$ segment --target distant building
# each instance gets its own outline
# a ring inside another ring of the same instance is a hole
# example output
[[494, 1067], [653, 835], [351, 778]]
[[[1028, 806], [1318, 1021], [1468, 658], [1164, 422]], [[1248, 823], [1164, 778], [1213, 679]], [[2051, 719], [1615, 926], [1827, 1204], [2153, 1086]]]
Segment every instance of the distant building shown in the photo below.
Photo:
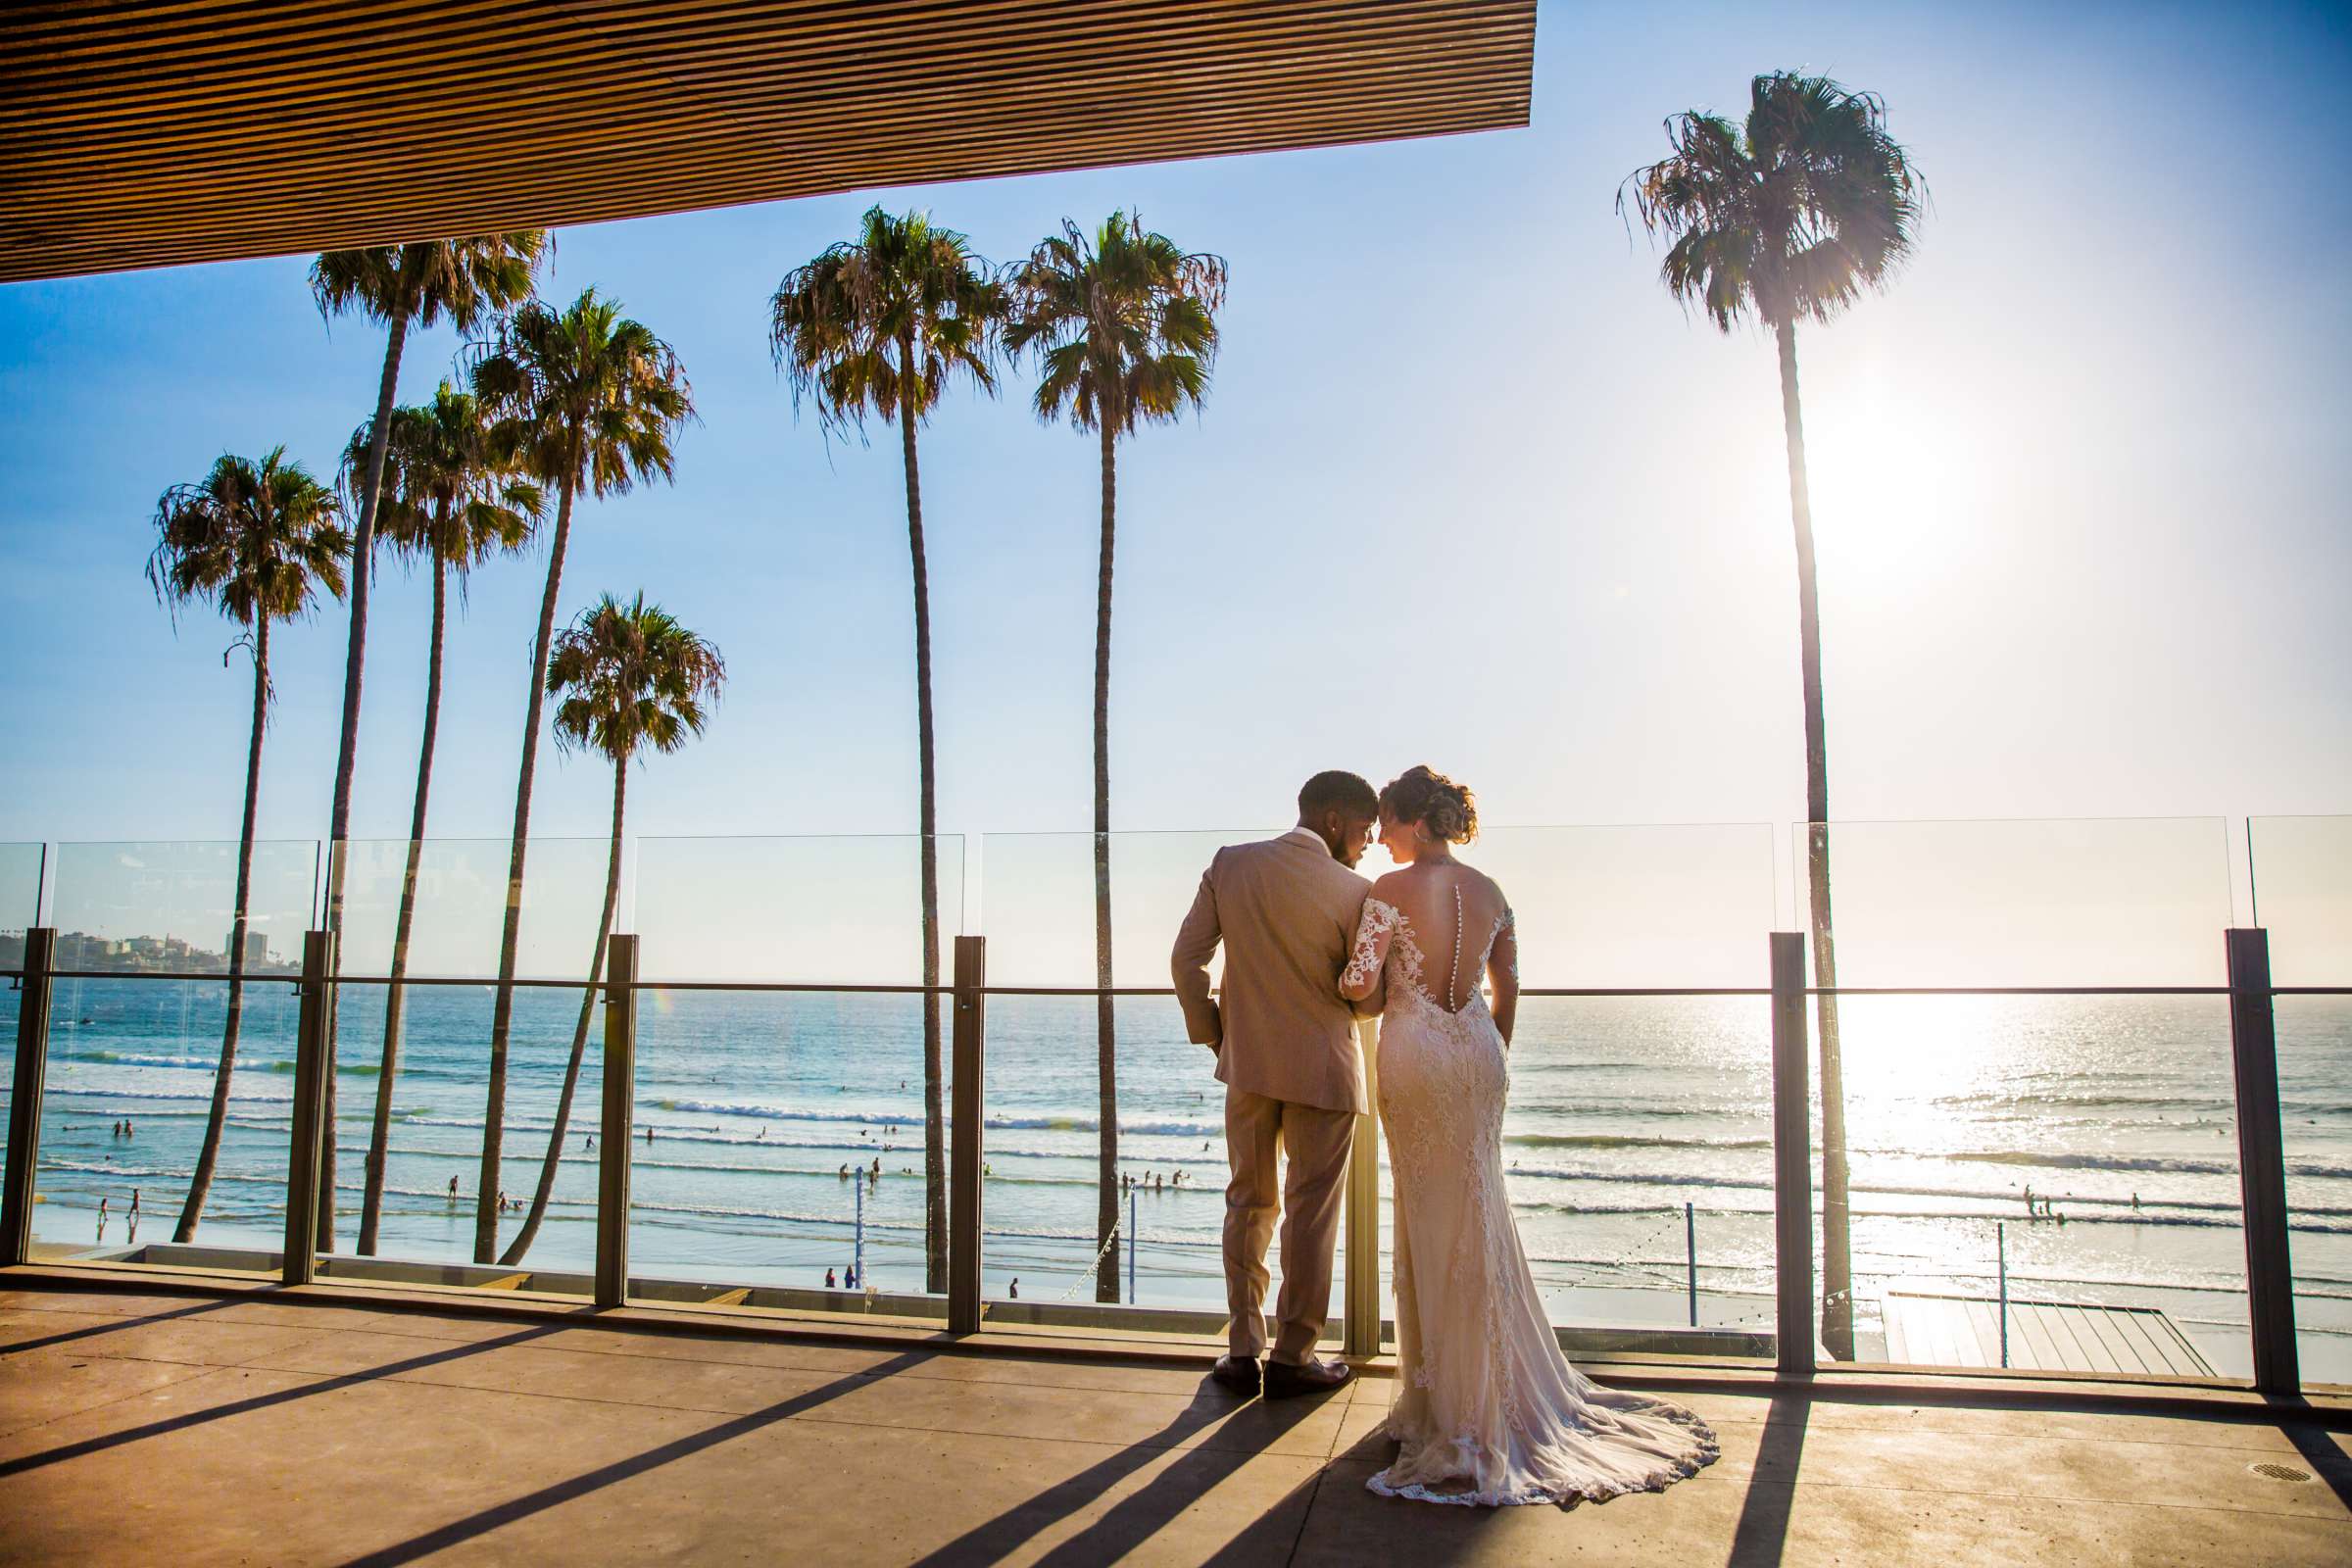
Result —
[[[269, 941], [266, 933], [248, 928], [244, 957], [245, 965], [249, 967], [265, 965], [270, 962]], [[222, 953], [228, 954], [234, 951], [233, 930], [223, 942]]]

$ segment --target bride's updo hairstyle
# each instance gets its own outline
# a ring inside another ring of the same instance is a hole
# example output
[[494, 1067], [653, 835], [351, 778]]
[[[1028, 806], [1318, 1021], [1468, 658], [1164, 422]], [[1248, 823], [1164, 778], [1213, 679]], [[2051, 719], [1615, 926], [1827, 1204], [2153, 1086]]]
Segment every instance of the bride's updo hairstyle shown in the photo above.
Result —
[[1416, 765], [1382, 788], [1377, 801], [1384, 816], [1399, 823], [1424, 825], [1433, 838], [1458, 844], [1470, 843], [1477, 835], [1477, 814], [1473, 793], [1466, 787], [1423, 765]]

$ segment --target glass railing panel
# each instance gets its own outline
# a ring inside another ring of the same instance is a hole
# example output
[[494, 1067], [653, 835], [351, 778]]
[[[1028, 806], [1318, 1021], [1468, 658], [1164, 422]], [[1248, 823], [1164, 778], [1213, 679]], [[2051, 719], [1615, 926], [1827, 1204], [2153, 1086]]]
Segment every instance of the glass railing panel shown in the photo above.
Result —
[[[643, 948], [630, 1227], [631, 1268], [642, 1292], [694, 1298], [749, 1288], [751, 1303], [935, 1318], [944, 1314], [953, 1015], [947, 997], [923, 995], [923, 841], [910, 835], [834, 838], [648, 839], [636, 848], [634, 913]], [[951, 979], [954, 939], [965, 930], [963, 841], [935, 838], [940, 985]], [[939, 1183], [926, 1177], [926, 1036], [938, 1041], [942, 1103]]]
[[[1548, 1310], [1564, 1326], [1689, 1328], [1690, 1231], [1697, 1236], [1702, 1327], [1770, 1329], [1769, 1011], [1761, 998], [1529, 998], [1523, 1003], [1504, 1127], [1504, 1171], [1521, 1236]], [[1532, 989], [1762, 988], [1774, 902], [1773, 830], [1752, 824], [1702, 828], [1494, 829], [1460, 854], [1502, 883], [1517, 915], [1523, 984]], [[1022, 1299], [1093, 1299], [1099, 1232], [1100, 1023], [1093, 997], [996, 996], [990, 1002], [990, 1161], [988, 1292], [1001, 1297], [1018, 1274]], [[1208, 1052], [1189, 1043], [1173, 995], [1119, 997], [1115, 1014], [1119, 1215], [1136, 1223], [1135, 1289], [1118, 1280], [1120, 1300], [1222, 1315], [1222, 1190], [1228, 1178], [1220, 1086]], [[982, 876], [992, 986], [1090, 988], [1094, 982], [1094, 839], [1083, 834], [989, 837]], [[1260, 832], [1113, 835], [1110, 847], [1115, 980], [1164, 992], [1173, 937], [1217, 848], [1273, 834]], [[1387, 1311], [1393, 1318], [1394, 1193], [1384, 1154], [1382, 1270]], [[1345, 1289], [1344, 1257], [1335, 1283], [1330, 1333], [1337, 1336]], [[1394, 867], [1377, 846], [1359, 869], [1375, 877]], [[1277, 1246], [1268, 1306], [1281, 1290]]]
[[[181, 980], [129, 976], [55, 981], [33, 1223], [34, 1254], [268, 1272], [282, 1247], [298, 1002], [295, 987], [282, 975], [240, 982], [227, 1097], [216, 1118], [214, 1102], [229, 1030], [231, 984], [225, 980]], [[189, 1213], [190, 1183], [208, 1143], [215, 1148], [212, 1175], [200, 1205]]]
[[[58, 846], [49, 922], [58, 930], [57, 968], [139, 972], [226, 972], [239, 873], [239, 844], [228, 842], [70, 843]], [[246, 974], [287, 975], [299, 971], [303, 935], [313, 924], [318, 889], [319, 850], [315, 840], [258, 842], [252, 846], [247, 894]]]
[[[380, 977], [390, 975], [397, 953], [405, 975], [495, 979], [500, 971], [511, 859], [508, 840], [356, 840], [346, 846], [340, 965], [343, 975]], [[586, 974], [612, 864], [609, 838], [534, 838], [528, 843], [517, 928], [515, 976], [527, 979], [572, 979]], [[409, 928], [402, 943], [401, 911], [405, 900], [410, 908]]]
[[[19, 971], [24, 959], [24, 930], [37, 923], [45, 851], [44, 844], [0, 844], [0, 971]], [[7, 1108], [13, 1096], [14, 1060], [17, 1027], [18, 982], [0, 974], [0, 1125], [4, 1125]]]
[[[1829, 1302], [1818, 1326], [1831, 1355], [1916, 1364], [2013, 1367], [2064, 1372], [2243, 1376], [2250, 1369], [2227, 1000], [2217, 995], [1931, 994], [1839, 996], [1833, 1004], [1841, 1086], [1833, 1108], [1823, 1069], [1820, 1003], [1809, 1004], [1819, 1297], [1827, 1302], [1844, 1259], [1850, 1272], [1850, 1322]], [[2223, 931], [2230, 920], [2228, 844], [2219, 819], [1838, 824], [1828, 830], [1838, 985], [1853, 988], [2210, 987], [2223, 981]], [[1829, 1212], [1825, 1172], [1843, 1153], [1850, 1200], [1842, 1236]], [[1800, 921], [1812, 831], [1799, 827], [1793, 845]]]
[[[821, 984], [918, 984], [922, 979], [922, 840], [918, 835], [647, 838], [635, 844], [633, 918], [642, 940], [641, 976], [644, 980], [775, 982]], [[937, 886], [941, 984], [950, 977], [954, 937], [964, 932], [964, 842], [956, 835], [932, 839]]]
[[46, 846], [37, 843], [0, 843], [0, 969], [13, 969], [21, 962], [22, 949], [14, 945], [24, 929], [37, 923]]
[[[575, 1159], [560, 1159], [550, 1200], [522, 1255], [506, 1262], [531, 1213], [563, 1081], [580, 1029], [583, 999], [613, 869], [611, 839], [540, 837], [529, 842], [517, 924], [497, 1184], [482, 1195], [481, 1158], [511, 859], [508, 840], [358, 840], [345, 846], [334, 1108], [336, 1243], [324, 1272], [466, 1285], [528, 1275], [519, 1288], [567, 1295], [587, 1292], [593, 1269], [594, 1174], [580, 1181]], [[591, 1006], [570, 1125], [593, 1133], [599, 1108], [591, 1084], [602, 1051], [602, 1009]], [[379, 1093], [388, 1089], [383, 1175], [373, 1246], [363, 1234]], [[478, 1257], [474, 1224], [484, 1201], [496, 1219], [497, 1243]]]
[[[270, 841], [250, 846], [242, 981], [227, 980], [241, 851], [235, 842], [68, 843], [58, 847], [51, 874], [50, 921], [58, 930], [59, 970], [120, 971], [120, 976], [55, 982], [34, 1236], [43, 1247], [148, 1262], [263, 1270], [272, 1269], [282, 1239], [302, 934], [312, 924], [318, 885], [319, 848], [314, 841]], [[213, 1175], [196, 1213], [185, 1213], [190, 1187], [208, 1145], [215, 1149]], [[140, 1217], [135, 1245], [126, 1222], [134, 1190]], [[160, 975], [219, 972], [222, 980], [160, 979]], [[102, 1201], [110, 1221], [102, 1238], [93, 1220]], [[226, 1092], [219, 1118], [213, 1113], [217, 1088]]]
[[2276, 986], [2331, 988], [2336, 994], [2278, 997], [2275, 1011], [2300, 1372], [2307, 1382], [2352, 1383], [2352, 816], [2255, 817], [2248, 824], [2255, 923], [2267, 930]]
[[2254, 923], [2268, 930], [2274, 985], [2285, 986], [2352, 987], [2352, 816], [2253, 817], [2248, 823]]
[[1810, 846], [1827, 843], [1838, 984], [1858, 987], [2008, 986], [2199, 986], [2225, 983], [2223, 931], [2231, 923], [2230, 872], [2225, 819], [2196, 817], [1924, 822], [1838, 822], [1825, 829], [1796, 825], [1791, 856], [1796, 924], [1808, 924]]

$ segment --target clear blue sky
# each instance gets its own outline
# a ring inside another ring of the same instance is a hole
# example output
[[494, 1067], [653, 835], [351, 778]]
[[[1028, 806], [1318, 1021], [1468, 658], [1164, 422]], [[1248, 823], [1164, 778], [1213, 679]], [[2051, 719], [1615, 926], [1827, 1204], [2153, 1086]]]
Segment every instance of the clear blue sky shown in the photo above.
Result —
[[[1799, 339], [1817, 496], [1835, 814], [1848, 818], [2296, 812], [2352, 810], [2351, 182], [2338, 150], [2352, 98], [2352, 32], [2331, 7], [1546, 7], [1529, 131], [883, 192], [561, 231], [548, 296], [597, 284], [677, 347], [704, 416], [680, 441], [678, 483], [582, 510], [562, 606], [642, 589], [724, 649], [732, 680], [706, 740], [632, 780], [632, 823], [644, 833], [906, 832], [915, 825], [910, 609], [896, 443], [832, 445], [793, 415], [762, 339], [768, 292], [875, 202], [927, 209], [999, 261], [1119, 205], [1233, 269], [1223, 353], [1206, 415], [1124, 447], [1113, 730], [1114, 823], [1126, 828], [1272, 823], [1305, 773], [1338, 764], [1380, 778], [1424, 759], [1470, 781], [1494, 823], [1759, 821], [1802, 814], [1794, 596], [1775, 370], [1768, 341], [1686, 319], [1610, 206], [1620, 178], [1663, 150], [1660, 120], [1683, 107], [1740, 108], [1755, 71], [1802, 67], [1882, 93], [1935, 192], [1918, 259], [1890, 293]], [[220, 658], [233, 633], [203, 612], [172, 624], [141, 577], [157, 494], [217, 457], [284, 445], [323, 474], [373, 398], [383, 338], [361, 319], [320, 322], [297, 258], [0, 288], [0, 839], [234, 838], [246, 736], [249, 667]], [[1086, 826], [1097, 488], [1091, 442], [1033, 419], [1019, 370], [998, 404], [956, 396], [925, 434], [944, 828], [975, 832]], [[482, 570], [452, 635], [433, 830], [486, 838], [506, 831], [542, 557]], [[263, 835], [317, 837], [327, 820], [345, 619], [333, 610], [275, 641], [281, 695], [264, 770]], [[421, 703], [425, 583], [390, 568], [373, 601], [356, 831], [405, 832]], [[542, 766], [536, 832], [602, 834], [611, 779], [590, 760]], [[402, 396], [425, 398], [459, 346], [445, 330], [412, 340]]]

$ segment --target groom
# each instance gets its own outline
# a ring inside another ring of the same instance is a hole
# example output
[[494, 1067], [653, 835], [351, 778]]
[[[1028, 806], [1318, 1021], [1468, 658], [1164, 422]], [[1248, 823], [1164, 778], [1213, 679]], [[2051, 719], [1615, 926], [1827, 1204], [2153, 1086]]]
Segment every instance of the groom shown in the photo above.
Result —
[[[1221, 1385], [1246, 1394], [1258, 1393], [1266, 1340], [1263, 1304], [1269, 1278], [1264, 1259], [1278, 1213], [1277, 1154], [1288, 1152], [1288, 1177], [1281, 1187], [1283, 1287], [1278, 1303], [1279, 1329], [1261, 1381], [1268, 1399], [1336, 1389], [1350, 1376], [1348, 1366], [1312, 1357], [1328, 1314], [1336, 1238], [1355, 1118], [1368, 1108], [1351, 1009], [1337, 992], [1370, 884], [1353, 871], [1370, 839], [1379, 808], [1371, 785], [1352, 773], [1329, 770], [1310, 779], [1299, 793], [1298, 825], [1279, 838], [1218, 851], [1176, 939], [1171, 965], [1190, 1039], [1217, 1053], [1215, 1076], [1227, 1086], [1226, 1126], [1231, 1171], [1222, 1243], [1229, 1307], [1229, 1349], [1212, 1374]], [[1212, 1000], [1207, 964], [1221, 941], [1226, 952], [1221, 995]], [[1378, 991], [1352, 1010], [1376, 1014], [1382, 1001]]]

